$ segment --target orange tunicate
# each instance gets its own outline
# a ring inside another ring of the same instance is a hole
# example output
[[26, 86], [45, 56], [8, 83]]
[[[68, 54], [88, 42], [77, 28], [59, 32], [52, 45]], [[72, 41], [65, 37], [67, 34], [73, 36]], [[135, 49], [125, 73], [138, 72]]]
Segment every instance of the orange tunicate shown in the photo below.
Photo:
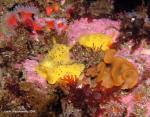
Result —
[[132, 69], [136, 69], [134, 65], [126, 59], [122, 58], [124, 62], [124, 67], [127, 69], [131, 68]]
[[86, 76], [90, 76], [93, 77], [97, 76], [98, 73], [95, 67], [91, 67], [89, 68], [88, 68], [85, 74]]
[[96, 80], [96, 82], [99, 82], [103, 80], [103, 76], [106, 69], [106, 66], [104, 62], [102, 62], [98, 64], [97, 69], [98, 74]]
[[112, 88], [114, 85], [113, 81], [111, 77], [110, 70], [109, 68], [105, 68], [105, 71], [101, 74], [98, 75], [96, 80], [98, 81], [96, 82], [101, 82], [101, 86], [105, 87], [106, 88]]
[[108, 64], [112, 63], [114, 55], [115, 55], [116, 51], [115, 49], [109, 49], [111, 50], [107, 50], [104, 57], [104, 62]]
[[104, 62], [101, 62], [96, 66], [89, 68], [86, 73], [88, 77], [89, 76], [94, 77], [96, 78], [96, 82], [102, 86], [102, 87], [107, 88], [111, 88], [116, 86], [121, 88], [122, 89], [130, 89], [134, 87], [138, 82], [139, 75], [137, 70], [133, 64], [127, 60], [127, 59], [115, 56], [116, 50], [111, 49], [111, 50], [106, 51], [104, 58]]
[[101, 73], [103, 72], [106, 67], [106, 64], [104, 62], [100, 62], [97, 66], [97, 71]]
[[137, 70], [133, 69], [130, 69], [126, 70], [123, 74], [124, 83], [121, 88], [124, 89], [129, 89], [134, 87], [138, 82], [138, 74]]
[[132, 88], [137, 84], [138, 80], [138, 73], [136, 69], [132, 63], [123, 58], [119, 57], [114, 57], [112, 65], [112, 70], [111, 72], [113, 81], [115, 86], [121, 86], [123, 90], [124, 89], [128, 89]]
[[[114, 86], [118, 86], [122, 88], [120, 89], [130, 89], [134, 87], [138, 82], [139, 75], [137, 70], [133, 64], [127, 60], [123, 58], [115, 56], [115, 50], [110, 50], [112, 51], [107, 51], [104, 58], [104, 62], [101, 62], [97, 67], [97, 68], [99, 71], [99, 73], [97, 77], [97, 82], [100, 82], [101, 80], [101, 85], [105, 87], [106, 88], [110, 88]], [[106, 65], [107, 63], [107, 67]], [[111, 70], [108, 70], [109, 69]]]
[[115, 57], [113, 63], [112, 64], [112, 68], [111, 72], [112, 78], [113, 81], [115, 86], [120, 86], [124, 81], [122, 77], [122, 74], [124, 70], [124, 68], [122, 64], [123, 64], [123, 60], [119, 57]]

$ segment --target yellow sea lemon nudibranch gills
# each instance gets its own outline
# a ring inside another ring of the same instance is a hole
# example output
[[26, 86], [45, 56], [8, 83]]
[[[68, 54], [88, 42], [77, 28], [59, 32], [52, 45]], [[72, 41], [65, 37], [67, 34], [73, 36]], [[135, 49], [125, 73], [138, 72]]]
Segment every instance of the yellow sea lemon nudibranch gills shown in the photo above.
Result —
[[112, 37], [108, 35], [102, 34], [86, 34], [88, 35], [84, 35], [79, 38], [79, 44], [84, 46], [87, 47], [94, 49], [100, 49], [104, 51], [108, 50], [110, 45], [112, 44]]
[[84, 69], [84, 65], [83, 64], [79, 64], [73, 63], [75, 64], [67, 65], [63, 65], [57, 66], [52, 69], [48, 72], [47, 77], [48, 83], [52, 84], [56, 84], [55, 83], [60, 81], [61, 79], [62, 78], [68, 75], [70, 75], [75, 76], [79, 78], [79, 77]]
[[59, 80], [65, 76], [70, 75], [74, 76], [79, 77], [84, 69], [84, 65], [82, 64], [77, 64], [77, 63], [66, 65], [57, 65], [49, 67], [46, 67], [48, 66], [44, 64], [46, 62], [42, 62], [44, 63], [38, 66], [36, 70], [39, 75], [45, 78], [48, 82], [48, 83], [52, 84], [56, 84], [54, 83], [59, 82]]

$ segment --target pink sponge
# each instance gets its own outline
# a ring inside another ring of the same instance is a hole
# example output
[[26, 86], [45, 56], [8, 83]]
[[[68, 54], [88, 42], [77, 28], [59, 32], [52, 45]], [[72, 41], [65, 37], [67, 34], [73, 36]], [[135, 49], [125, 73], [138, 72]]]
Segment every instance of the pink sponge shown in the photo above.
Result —
[[103, 18], [101, 19], [94, 19], [91, 23], [90, 21], [89, 23], [87, 18], [81, 18], [80, 20], [76, 20], [74, 23], [69, 26], [68, 35], [69, 40], [69, 44], [75, 44], [81, 35], [89, 34], [102, 33], [112, 36], [113, 41], [114, 43], [116, 39], [119, 35], [120, 23], [120, 21], [115, 21], [108, 19]]
[[26, 72], [26, 78], [27, 82], [30, 82], [35, 84], [41, 87], [46, 88], [47, 87], [47, 83], [45, 79], [41, 77], [36, 73], [35, 69], [38, 64], [39, 63], [35, 60], [30, 60], [29, 59], [25, 60], [25, 62], [23, 64], [24, 68]]

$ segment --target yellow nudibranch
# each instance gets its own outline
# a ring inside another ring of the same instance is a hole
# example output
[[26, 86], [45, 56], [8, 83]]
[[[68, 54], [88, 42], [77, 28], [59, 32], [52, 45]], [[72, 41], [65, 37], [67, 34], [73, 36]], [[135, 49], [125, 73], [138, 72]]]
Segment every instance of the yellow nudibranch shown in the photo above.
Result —
[[108, 50], [110, 45], [112, 44], [112, 37], [108, 35], [104, 34], [86, 34], [88, 35], [84, 35], [79, 38], [79, 44], [84, 46], [87, 47], [94, 49], [100, 49], [104, 51]]
[[83, 64], [73, 63], [74, 62], [70, 59], [69, 50], [70, 48], [68, 46], [61, 44], [55, 44], [53, 48], [50, 50], [48, 54], [45, 58], [38, 66], [36, 69], [37, 73], [43, 77], [48, 81], [48, 83], [52, 84], [56, 84], [55, 83], [60, 81], [61, 79], [62, 78], [68, 75], [72, 75], [78, 77], [79, 77], [84, 69], [84, 65]]
[[39, 67], [37, 71], [37, 72], [43, 76], [44, 77], [45, 77], [49, 84], [55, 84], [55, 83], [60, 81], [61, 79], [62, 78], [69, 75], [76, 76], [78, 78], [83, 70], [84, 69], [84, 65], [83, 64], [79, 64], [75, 63], [74, 64], [66, 65], [62, 65], [54, 66], [53, 68], [46, 70], [44, 70]]
[[65, 64], [71, 62], [71, 60], [69, 54], [70, 47], [67, 46], [63, 44], [54, 44], [53, 48], [48, 52], [48, 56], [47, 56], [49, 60], [53, 61], [54, 63], [61, 64]]

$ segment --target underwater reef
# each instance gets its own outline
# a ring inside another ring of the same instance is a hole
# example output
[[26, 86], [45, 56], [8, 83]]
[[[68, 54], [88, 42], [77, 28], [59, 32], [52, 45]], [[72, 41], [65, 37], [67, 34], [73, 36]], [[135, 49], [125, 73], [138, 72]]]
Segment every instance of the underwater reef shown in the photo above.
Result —
[[149, 0], [1, 0], [0, 3], [0, 117], [85, 117], [150, 117], [150, 4]]

